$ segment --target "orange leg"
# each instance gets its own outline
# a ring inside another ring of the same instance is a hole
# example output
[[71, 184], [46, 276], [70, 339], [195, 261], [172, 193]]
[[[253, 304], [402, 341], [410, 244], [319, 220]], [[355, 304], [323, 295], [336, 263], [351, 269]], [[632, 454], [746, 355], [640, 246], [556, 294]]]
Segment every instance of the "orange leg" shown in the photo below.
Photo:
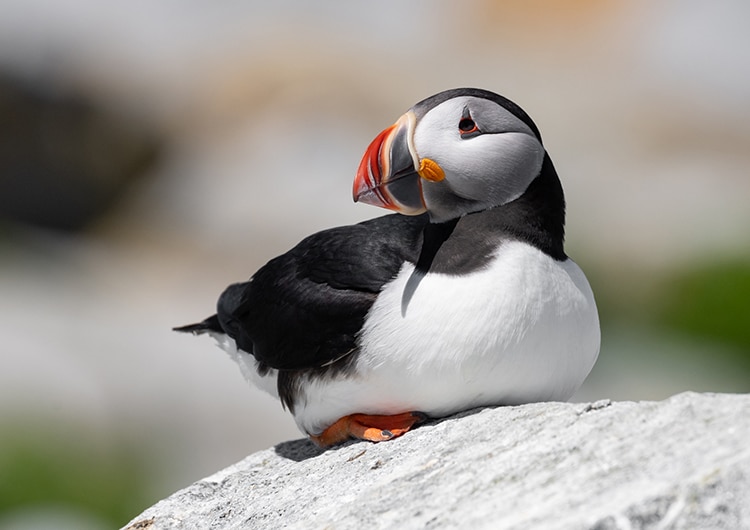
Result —
[[318, 435], [310, 435], [311, 440], [321, 447], [327, 447], [341, 443], [352, 438], [377, 442], [389, 440], [399, 436], [410, 430], [414, 425], [425, 421], [428, 417], [420, 412], [407, 412], [402, 414], [390, 415], [379, 415], [353, 414], [341, 418]]

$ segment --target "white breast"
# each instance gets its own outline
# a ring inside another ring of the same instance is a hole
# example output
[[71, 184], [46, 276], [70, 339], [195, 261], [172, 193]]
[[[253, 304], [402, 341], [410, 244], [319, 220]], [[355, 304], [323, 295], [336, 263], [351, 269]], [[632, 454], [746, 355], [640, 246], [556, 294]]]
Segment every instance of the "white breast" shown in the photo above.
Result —
[[311, 382], [295, 411], [295, 418], [302, 431], [316, 434], [340, 417], [354, 413], [389, 414], [415, 410], [436, 417], [483, 405], [515, 404], [548, 400], [566, 400], [577, 390], [593, 366], [598, 354], [600, 339], [598, 316], [592, 292], [584, 274], [572, 260], [556, 261], [537, 249], [521, 242], [505, 242], [486, 269], [462, 276], [430, 274], [423, 277], [406, 304], [404, 294], [414, 266], [406, 263], [394, 281], [385, 287], [370, 310], [361, 334], [362, 348], [358, 356], [356, 377]]

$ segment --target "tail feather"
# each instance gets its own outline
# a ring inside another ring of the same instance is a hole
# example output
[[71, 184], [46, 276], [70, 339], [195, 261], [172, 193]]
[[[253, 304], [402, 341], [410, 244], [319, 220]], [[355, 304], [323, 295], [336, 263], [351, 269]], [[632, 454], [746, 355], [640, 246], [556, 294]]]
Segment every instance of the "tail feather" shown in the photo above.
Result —
[[217, 315], [214, 315], [201, 322], [173, 328], [173, 331], [188, 333], [191, 333], [195, 335], [199, 335], [211, 331], [222, 332], [223, 330], [219, 322]]

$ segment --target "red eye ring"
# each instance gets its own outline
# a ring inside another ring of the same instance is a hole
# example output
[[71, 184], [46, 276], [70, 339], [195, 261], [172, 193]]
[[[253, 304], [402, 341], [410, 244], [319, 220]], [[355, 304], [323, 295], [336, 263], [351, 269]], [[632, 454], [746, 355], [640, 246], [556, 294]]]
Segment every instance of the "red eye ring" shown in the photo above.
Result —
[[459, 131], [462, 136], [480, 132], [475, 122], [469, 117], [465, 117], [460, 120], [458, 125]]

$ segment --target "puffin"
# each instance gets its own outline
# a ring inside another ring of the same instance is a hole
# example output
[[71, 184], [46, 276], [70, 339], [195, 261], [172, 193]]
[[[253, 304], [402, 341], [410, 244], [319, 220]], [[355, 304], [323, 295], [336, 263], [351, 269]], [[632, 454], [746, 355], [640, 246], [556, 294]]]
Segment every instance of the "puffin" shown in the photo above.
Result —
[[326, 448], [353, 439], [379, 442], [396, 438], [425, 421], [480, 407], [568, 400], [582, 384], [599, 356], [600, 330], [595, 298], [583, 271], [564, 251], [565, 200], [561, 183], [535, 123], [515, 102], [484, 89], [460, 88], [441, 92], [417, 103], [371, 141], [359, 165], [353, 184], [353, 200], [397, 212], [355, 224], [328, 229], [310, 235], [286, 253], [270, 260], [247, 281], [230, 285], [218, 298], [216, 313], [204, 320], [174, 330], [212, 336], [239, 366], [247, 381], [271, 394], [292, 414], [299, 429], [318, 445]]

